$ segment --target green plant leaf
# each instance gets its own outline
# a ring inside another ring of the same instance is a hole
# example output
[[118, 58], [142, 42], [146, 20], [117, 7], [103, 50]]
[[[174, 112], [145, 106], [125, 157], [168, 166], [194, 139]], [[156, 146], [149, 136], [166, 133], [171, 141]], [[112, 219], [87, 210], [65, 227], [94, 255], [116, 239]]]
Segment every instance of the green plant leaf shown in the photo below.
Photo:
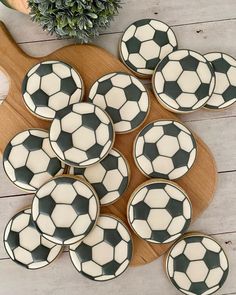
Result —
[[[40, 24], [44, 30], [46, 30], [51, 34], [55, 34], [60, 38], [67, 38], [69, 37], [78, 39], [82, 43], [88, 42], [96, 36], [98, 36], [101, 31], [109, 27], [111, 21], [115, 15], [117, 15], [118, 11], [121, 6], [121, 0], [28, 0], [31, 11], [31, 16], [32, 20]], [[6, 0], [0, 0], [1, 2]]]

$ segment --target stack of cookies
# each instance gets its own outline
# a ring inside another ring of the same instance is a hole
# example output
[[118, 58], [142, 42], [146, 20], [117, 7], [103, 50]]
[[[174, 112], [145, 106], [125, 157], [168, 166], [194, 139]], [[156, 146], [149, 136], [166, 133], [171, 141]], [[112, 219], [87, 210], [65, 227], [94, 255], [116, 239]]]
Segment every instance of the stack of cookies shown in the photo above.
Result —
[[[178, 289], [186, 294], [211, 294], [220, 288], [226, 279], [228, 271], [228, 261], [223, 250], [216, 241], [209, 237], [199, 233], [184, 235], [190, 225], [193, 213], [192, 205], [187, 192], [173, 181], [187, 174], [193, 166], [197, 156], [197, 144], [193, 133], [179, 121], [167, 119], [156, 120], [141, 127], [150, 112], [150, 104], [148, 92], [138, 78], [130, 74], [122, 72], [109, 73], [97, 79], [90, 88], [87, 99], [83, 100], [85, 90], [81, 75], [72, 66], [60, 61], [53, 60], [42, 62], [29, 69], [22, 83], [22, 95], [25, 105], [30, 112], [42, 119], [51, 121], [50, 130], [35, 129], [24, 130], [12, 138], [6, 147], [3, 157], [4, 170], [9, 178], [18, 188], [34, 194], [32, 205], [17, 213], [7, 224], [4, 235], [5, 248], [12, 260], [29, 269], [37, 269], [48, 265], [60, 254], [64, 247], [68, 247], [72, 263], [78, 271], [88, 278], [97, 281], [104, 281], [116, 278], [126, 270], [132, 259], [133, 245], [130, 230], [141, 239], [148, 243], [166, 244], [177, 241], [166, 256], [166, 271], [171, 281]], [[192, 112], [203, 107], [210, 109], [222, 109], [233, 104], [236, 99], [236, 82], [234, 76], [236, 69], [236, 61], [226, 54], [212, 53], [204, 56], [191, 50], [177, 50], [177, 41], [174, 33], [170, 27], [159, 20], [140, 20], [129, 26], [123, 35], [120, 44], [121, 59], [129, 69], [139, 77], [152, 78], [153, 89], [157, 99], [168, 110], [180, 113]], [[112, 204], [122, 197], [128, 187], [131, 174], [128, 161], [120, 151], [113, 147], [116, 134], [132, 133], [138, 127], [139, 131], [134, 141], [132, 159], [140, 171], [149, 179], [134, 190], [130, 197], [127, 208], [127, 222], [130, 228], [115, 216], [100, 214], [100, 207]]]

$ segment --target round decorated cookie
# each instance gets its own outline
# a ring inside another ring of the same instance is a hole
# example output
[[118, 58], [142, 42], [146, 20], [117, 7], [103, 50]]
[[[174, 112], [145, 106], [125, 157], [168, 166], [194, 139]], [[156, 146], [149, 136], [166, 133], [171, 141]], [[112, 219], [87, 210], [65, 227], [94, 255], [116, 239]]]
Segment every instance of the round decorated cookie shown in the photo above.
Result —
[[141, 76], [148, 77], [152, 75], [155, 68], [160, 61], [170, 53], [177, 49], [177, 41], [174, 33], [170, 27], [164, 23], [154, 19], [142, 19], [135, 22], [128, 27], [125, 31], [121, 39], [120, 46], [120, 54], [121, 58], [125, 65], [135, 73]]
[[4, 236], [4, 245], [7, 252], [10, 258], [15, 262], [24, 267], [28, 269], [38, 269], [46, 266], [56, 259], [56, 258], [60, 253], [62, 249], [60, 245], [56, 245], [43, 237], [38, 231], [34, 222], [33, 222], [30, 209], [27, 209], [20, 212], [13, 217], [8, 223], [5, 229]]
[[129, 231], [123, 223], [115, 217], [103, 215], [99, 217], [97, 224], [91, 233], [81, 242], [71, 245], [69, 249], [71, 259], [76, 269], [82, 274], [91, 280], [100, 281], [106, 281], [114, 279], [122, 274], [127, 268], [131, 260], [132, 254], [132, 240]]
[[182, 113], [196, 111], [206, 104], [213, 92], [215, 85], [215, 77], [213, 69], [210, 63], [203, 56], [196, 52], [188, 50], [179, 50], [170, 54], [160, 62], [155, 70], [152, 81], [154, 93], [161, 104], [170, 111]]
[[109, 152], [113, 145], [114, 140], [114, 136], [113, 124], [108, 114], [100, 108], [90, 103], [76, 103], [78, 104], [71, 105], [57, 112], [50, 129], [50, 139], [52, 147], [57, 156], [64, 162], [69, 165], [83, 168], [95, 164], [103, 159]]
[[94, 104], [100, 107], [106, 111], [110, 116], [113, 121], [115, 130], [118, 133], [126, 133], [131, 131], [139, 126], [145, 119], [148, 113], [149, 109], [149, 99], [148, 94], [144, 86], [137, 78], [127, 74], [118, 72], [105, 75], [96, 81], [93, 85], [89, 93], [89, 100]]
[[101, 205], [107, 205], [112, 203], [116, 201], [125, 191], [128, 185], [129, 181], [129, 167], [128, 163], [122, 154], [118, 150], [112, 149], [108, 155], [100, 162], [94, 165], [90, 166], [86, 168], [82, 168], [70, 167], [69, 172], [71, 174], [82, 176], [87, 181], [91, 184], [97, 193], [99, 197]]
[[236, 100], [236, 60], [232, 57], [226, 54], [217, 52], [212, 52], [214, 53], [209, 53], [204, 56], [212, 65], [215, 72], [216, 80], [216, 85], [213, 93], [211, 97], [205, 106], [205, 108], [213, 110], [223, 109], [232, 105]]
[[29, 110], [42, 119], [51, 120], [55, 117], [56, 112], [67, 106], [82, 100], [84, 89], [83, 82], [78, 72], [77, 72], [69, 65], [60, 61], [44, 61], [46, 62], [39, 63], [29, 70], [24, 79], [22, 85], [22, 93], [24, 101]]
[[34, 192], [44, 183], [54, 176], [58, 175], [63, 173], [65, 166], [56, 156], [51, 147], [49, 140], [49, 135], [47, 131], [40, 129], [29, 129], [18, 134], [8, 143], [3, 154], [3, 164], [5, 172], [11, 181], [17, 186], [25, 191]]
[[210, 237], [202, 234], [194, 233], [196, 234], [187, 234], [172, 247], [166, 258], [166, 271], [170, 280], [177, 289], [183, 293], [189, 295], [201, 295], [205, 294], [208, 295], [212, 294], [221, 288], [225, 281], [228, 275], [229, 267], [228, 260], [224, 251], [217, 241]]
[[155, 180], [150, 180], [140, 185], [133, 193], [128, 204], [127, 213], [129, 223], [134, 232], [141, 238], [149, 242], [160, 244], [161, 243], [167, 243], [172, 242], [181, 236], [187, 229], [191, 223], [192, 209], [191, 203], [185, 192], [176, 184], [167, 180], [153, 179]]
[[63, 175], [52, 179], [41, 187], [37, 192], [33, 200], [32, 207], [32, 213], [33, 219], [36, 223], [38, 228], [45, 238], [57, 244], [62, 244], [66, 245], [74, 243], [84, 238], [93, 228], [96, 222], [99, 212], [99, 201], [97, 196], [91, 185], [90, 185], [81, 179], [75, 177]]
[[145, 126], [138, 135], [134, 143], [134, 158], [138, 168], [148, 177], [169, 179], [172, 180], [181, 177], [190, 170], [193, 165], [196, 158], [197, 145], [193, 135], [189, 129], [179, 122], [172, 120], [158, 120]]

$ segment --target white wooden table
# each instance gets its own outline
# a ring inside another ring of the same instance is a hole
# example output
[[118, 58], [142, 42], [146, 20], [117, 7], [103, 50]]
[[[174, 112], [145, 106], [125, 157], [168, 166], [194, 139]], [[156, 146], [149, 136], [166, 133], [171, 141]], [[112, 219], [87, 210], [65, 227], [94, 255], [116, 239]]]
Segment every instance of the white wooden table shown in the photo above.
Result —
[[[3, 230], [6, 223], [19, 209], [30, 204], [32, 197], [15, 188], [8, 180], [0, 167], [0, 295], [41, 295], [45, 294], [56, 295], [74, 294], [94, 295], [112, 294], [133, 295], [175, 295], [179, 294], [169, 283], [163, 271], [161, 259], [143, 267], [131, 268], [122, 276], [116, 280], [106, 283], [95, 283], [78, 274], [71, 264], [67, 253], [63, 253], [61, 258], [50, 266], [38, 271], [27, 271], [10, 261], [3, 248], [2, 239]], [[172, 26], [178, 37], [180, 48], [190, 48], [203, 53], [216, 50], [224, 51], [236, 57], [236, 0], [150, 0], [146, 1], [134, 0], [126, 0], [123, 9], [110, 27], [95, 43], [117, 55], [117, 45], [122, 32], [128, 24], [137, 19], [144, 18], [158, 18]], [[217, 294], [225, 295], [236, 294], [236, 171], [236, 105], [226, 111], [214, 112], [200, 111], [190, 115], [184, 115], [181, 119], [202, 137], [212, 150], [217, 163], [219, 179], [218, 188], [213, 202], [199, 220], [192, 225], [191, 229], [198, 230], [211, 234], [221, 242], [229, 257], [231, 269], [227, 282]], [[73, 41], [57, 41], [53, 36], [49, 36], [29, 20], [29, 17], [8, 9], [0, 4], [0, 20], [4, 21], [17, 43], [29, 54], [36, 56], [45, 55]], [[6, 85], [4, 77], [0, 74], [0, 96], [5, 93]]]

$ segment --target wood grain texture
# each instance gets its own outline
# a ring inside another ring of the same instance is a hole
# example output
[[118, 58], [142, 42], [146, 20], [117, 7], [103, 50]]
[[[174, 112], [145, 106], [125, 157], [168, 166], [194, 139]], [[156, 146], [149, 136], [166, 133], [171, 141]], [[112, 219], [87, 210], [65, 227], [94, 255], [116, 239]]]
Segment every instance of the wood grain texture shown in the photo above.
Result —
[[[77, 69], [83, 78], [86, 90], [86, 96], [93, 82], [102, 75], [115, 71], [128, 71], [116, 58], [100, 48], [90, 45], [83, 45], [71, 46], [61, 49], [46, 57], [38, 59], [29, 57], [20, 50], [8, 34], [4, 25], [0, 23], [0, 38], [2, 41], [0, 45], [0, 54], [6, 57], [0, 61], [0, 65], [10, 78], [10, 89], [8, 97], [0, 107], [0, 152], [2, 153], [7, 143], [16, 133], [28, 128], [33, 127], [48, 128], [49, 124], [31, 115], [26, 109], [23, 103], [21, 95], [21, 84], [24, 76], [28, 69], [39, 61], [46, 60], [61, 60], [71, 65]], [[188, 174], [182, 178], [178, 182], [188, 194], [193, 204], [194, 220], [207, 208], [213, 197], [216, 184], [216, 167], [212, 156], [206, 145], [197, 136], [198, 152], [196, 163]], [[112, 213], [126, 221], [126, 208], [130, 195], [134, 189], [146, 179], [136, 167], [132, 155], [134, 139], [141, 128], [129, 134], [116, 136], [115, 147], [125, 155], [129, 162], [131, 169], [131, 181], [128, 189], [121, 199], [114, 204], [101, 211]], [[133, 234], [134, 244], [134, 256], [132, 262], [133, 266], [145, 264], [152, 261], [160, 256], [168, 249], [170, 245], [154, 245], [141, 240]], [[151, 104], [151, 110], [145, 124], [157, 119], [177, 119], [174, 115], [164, 109], [159, 105], [151, 92], [149, 92]], [[18, 61], [16, 65], [15, 60]]]

